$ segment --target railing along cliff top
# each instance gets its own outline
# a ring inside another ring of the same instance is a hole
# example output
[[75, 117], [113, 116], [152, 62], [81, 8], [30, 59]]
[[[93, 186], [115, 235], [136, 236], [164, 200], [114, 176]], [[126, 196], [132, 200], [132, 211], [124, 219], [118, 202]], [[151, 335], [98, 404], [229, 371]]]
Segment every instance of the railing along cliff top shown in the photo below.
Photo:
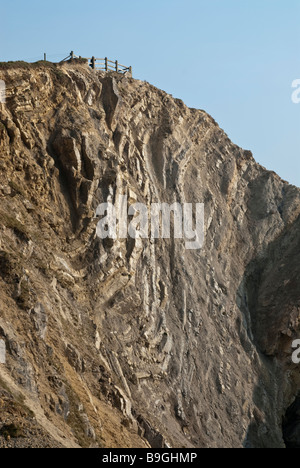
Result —
[[116, 61], [112, 61], [107, 58], [108, 57], [102, 58], [97, 58], [95, 57], [87, 58], [75, 55], [73, 51], [72, 51], [68, 57], [67, 57], [62, 61], [65, 61], [75, 59], [83, 59], [89, 61], [89, 65], [92, 69], [106, 71], [104, 72], [112, 71], [123, 74], [128, 73], [132, 76], [132, 67], [130, 66], [128, 67], [119, 63], [116, 59]]

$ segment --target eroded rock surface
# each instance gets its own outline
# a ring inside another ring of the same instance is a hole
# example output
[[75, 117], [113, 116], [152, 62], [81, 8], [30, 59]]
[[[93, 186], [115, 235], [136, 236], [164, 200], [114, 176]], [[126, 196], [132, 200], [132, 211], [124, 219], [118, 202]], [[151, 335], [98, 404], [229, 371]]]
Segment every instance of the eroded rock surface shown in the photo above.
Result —
[[[11, 405], [21, 397], [22, 410], [18, 410], [18, 423], [29, 446], [44, 446], [119, 447], [284, 447], [282, 423], [287, 409], [294, 403], [300, 389], [299, 368], [291, 362], [293, 340], [299, 337], [299, 237], [300, 191], [258, 165], [250, 153], [235, 146], [211, 117], [203, 111], [187, 108], [182, 102], [144, 82], [114, 74], [104, 75], [81, 64], [16, 66], [1, 67], [0, 76], [7, 84], [7, 102], [0, 107], [0, 340], [5, 343], [6, 363], [0, 365], [0, 405]], [[186, 250], [184, 240], [125, 240], [102, 241], [96, 237], [96, 210], [99, 203], [118, 200], [120, 195], [127, 195], [130, 202], [138, 201], [147, 205], [158, 202], [205, 203], [206, 246], [200, 250]], [[0, 413], [0, 429], [15, 422], [13, 410]], [[38, 442], [27, 434], [31, 424], [38, 433]], [[294, 445], [298, 428], [291, 434], [290, 424], [288, 436]]]

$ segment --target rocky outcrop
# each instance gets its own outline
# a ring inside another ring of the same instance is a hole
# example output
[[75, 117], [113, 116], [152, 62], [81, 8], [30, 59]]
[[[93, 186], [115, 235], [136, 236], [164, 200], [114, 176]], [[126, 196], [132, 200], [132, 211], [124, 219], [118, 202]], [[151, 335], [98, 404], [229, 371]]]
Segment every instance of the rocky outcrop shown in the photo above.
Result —
[[[95, 72], [81, 63], [59, 65], [2, 66], [0, 76], [7, 84], [7, 99], [0, 109], [0, 337], [5, 344], [7, 364], [0, 364], [0, 381], [8, 406], [21, 395], [24, 415], [18, 419], [28, 428], [28, 410], [46, 445], [94, 447], [285, 447], [282, 424], [289, 407], [288, 422], [300, 388], [297, 365], [292, 364], [292, 340], [299, 337], [299, 233], [300, 191], [258, 165], [250, 153], [235, 146], [211, 117], [203, 111], [188, 108], [180, 101], [148, 84], [125, 76]], [[130, 203], [205, 203], [205, 246], [200, 250], [187, 250], [181, 239], [98, 239], [96, 210], [100, 203], [121, 200], [120, 195], [126, 195]], [[288, 439], [295, 445], [298, 427], [289, 425]], [[15, 423], [10, 412], [0, 423], [4, 426]], [[24, 433], [28, 446], [41, 445]]]

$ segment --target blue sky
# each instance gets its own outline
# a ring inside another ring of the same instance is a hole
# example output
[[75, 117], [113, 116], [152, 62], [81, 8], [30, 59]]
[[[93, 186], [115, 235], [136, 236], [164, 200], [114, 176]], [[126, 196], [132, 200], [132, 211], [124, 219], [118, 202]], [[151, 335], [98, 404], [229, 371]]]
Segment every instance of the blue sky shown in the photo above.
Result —
[[61, 60], [72, 50], [83, 56], [105, 56], [133, 66], [134, 77], [145, 80], [183, 100], [191, 107], [203, 109], [210, 113], [234, 142], [246, 149], [251, 149], [257, 161], [293, 184], [300, 186], [300, 106], [292, 103], [292, 82], [300, 77], [300, 0], [116, 0], [112, 2], [100, 0], [53, 0], [49, 1], [23, 0], [11, 0], [1, 5], [0, 61], [19, 60], [35, 61], [43, 57], [45, 51], [51, 61]]

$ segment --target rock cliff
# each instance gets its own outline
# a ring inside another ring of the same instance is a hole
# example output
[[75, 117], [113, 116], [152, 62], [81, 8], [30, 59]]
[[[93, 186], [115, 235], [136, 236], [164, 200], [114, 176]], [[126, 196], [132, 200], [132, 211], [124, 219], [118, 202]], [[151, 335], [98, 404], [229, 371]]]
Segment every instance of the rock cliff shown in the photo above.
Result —
[[[187, 108], [183, 102], [148, 84], [122, 75], [97, 72], [77, 62], [63, 64], [5, 64], [0, 67], [0, 78], [6, 82], [7, 103], [0, 105], [0, 340], [5, 352], [5, 363], [0, 364], [0, 446], [7, 447], [283, 447], [290, 444], [300, 445], [298, 419], [299, 367], [292, 363], [292, 341], [300, 337], [299, 317], [300, 307], [300, 191], [257, 164], [251, 153], [236, 146], [205, 111]], [[96, 206], [110, 199], [117, 203], [118, 195], [127, 195], [130, 203], [205, 203], [205, 246], [199, 250], [187, 250], [181, 239], [130, 239], [100, 240], [96, 235]]]

